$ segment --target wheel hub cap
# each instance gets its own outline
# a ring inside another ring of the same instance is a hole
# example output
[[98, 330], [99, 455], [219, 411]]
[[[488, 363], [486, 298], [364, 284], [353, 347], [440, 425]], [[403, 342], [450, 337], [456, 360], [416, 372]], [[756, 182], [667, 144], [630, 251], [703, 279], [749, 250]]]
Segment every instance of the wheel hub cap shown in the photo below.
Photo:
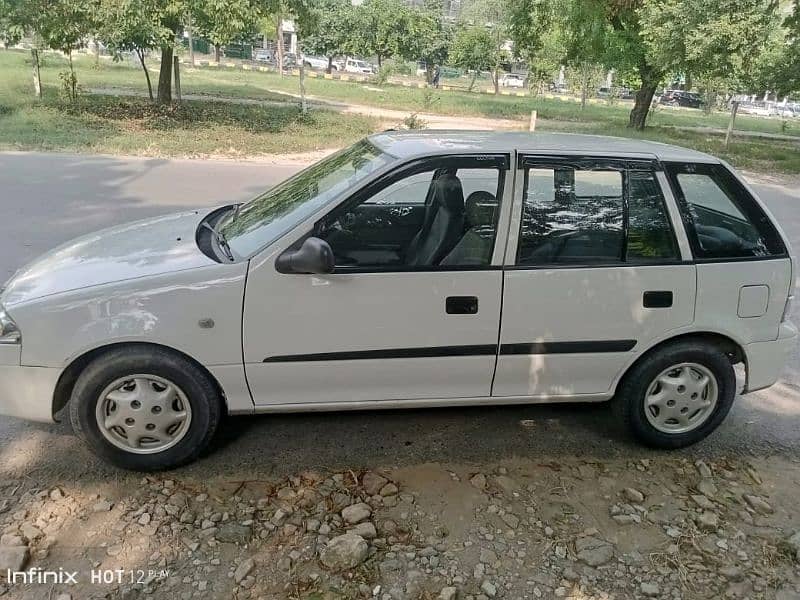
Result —
[[150, 454], [164, 451], [178, 443], [187, 434], [192, 418], [191, 406], [185, 394], [178, 386], [166, 379], [153, 375], [134, 375], [113, 381], [103, 392], [97, 405], [96, 417], [99, 430], [107, 440], [120, 449], [137, 454]]
[[716, 407], [718, 396], [718, 387], [716, 379], [711, 371], [702, 365], [695, 363], [681, 363], [667, 369], [657, 376], [650, 385], [645, 395], [645, 414], [650, 424], [661, 432], [674, 434], [690, 432], [705, 423]]

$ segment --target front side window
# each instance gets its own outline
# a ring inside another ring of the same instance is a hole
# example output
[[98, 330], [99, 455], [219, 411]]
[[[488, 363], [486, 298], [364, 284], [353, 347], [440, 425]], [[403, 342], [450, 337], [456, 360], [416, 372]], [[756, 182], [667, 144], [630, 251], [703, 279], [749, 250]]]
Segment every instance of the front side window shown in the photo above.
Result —
[[440, 160], [435, 164], [422, 163], [359, 194], [323, 220], [318, 226], [316, 235], [328, 242], [334, 252], [336, 269], [383, 270], [411, 270], [428, 267], [478, 267], [490, 264], [496, 236], [503, 169], [499, 166], [475, 167], [474, 160], [467, 159], [461, 167], [457, 160], [449, 160], [444, 167]]
[[243, 257], [250, 256], [281, 236], [298, 223], [312, 214], [345, 190], [360, 183], [372, 173], [394, 160], [391, 156], [382, 152], [367, 140], [362, 140], [349, 148], [333, 155], [305, 169], [241, 207], [237, 214], [232, 214], [220, 225], [221, 231], [236, 254]]
[[785, 254], [786, 250], [775, 228], [742, 184], [722, 165], [708, 164], [674, 163], [667, 165], [667, 171], [679, 202], [687, 228], [691, 245], [696, 258], [703, 259], [719, 259], [765, 257]]
[[652, 170], [604, 164], [559, 164], [551, 162], [531, 166], [524, 171], [523, 208], [517, 258], [517, 265], [598, 265], [630, 262], [645, 263], [679, 259], [679, 253], [659, 185]]

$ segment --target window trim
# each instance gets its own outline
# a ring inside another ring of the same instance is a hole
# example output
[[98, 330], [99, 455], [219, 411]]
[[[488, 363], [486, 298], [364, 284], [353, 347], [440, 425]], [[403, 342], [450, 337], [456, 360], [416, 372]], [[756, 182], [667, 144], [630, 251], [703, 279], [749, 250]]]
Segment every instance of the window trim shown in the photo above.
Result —
[[395, 265], [383, 266], [335, 266], [332, 274], [402, 273], [447, 271], [460, 272], [502, 270], [502, 265], [493, 263], [501, 234], [502, 212], [508, 201], [503, 201], [507, 191], [506, 184], [511, 163], [509, 153], [464, 153], [462, 154], [444, 154], [419, 157], [397, 165], [392, 169], [367, 182], [360, 188], [339, 202], [315, 221], [310, 235], [315, 236], [321, 233], [322, 224], [358, 205], [371, 196], [406, 177], [429, 170], [433, 171], [444, 168], [477, 168], [496, 169], [498, 173], [497, 191], [498, 207], [495, 216], [495, 237], [489, 265], [440, 265], [418, 266]]
[[[664, 169], [667, 180], [678, 207], [682, 223], [687, 236], [693, 260], [696, 264], [739, 262], [748, 262], [781, 259], [789, 257], [785, 241], [771, 219], [748, 189], [731, 170], [721, 163], [711, 163], [680, 161], [669, 161], [664, 163]], [[761, 256], [719, 257], [703, 256], [690, 208], [677, 177], [680, 174], [690, 173], [687, 169], [690, 165], [692, 169], [691, 174], [700, 174], [708, 176], [745, 218], [747, 223], [763, 238], [774, 237], [782, 252]], [[725, 188], [719, 184], [719, 180], [730, 186], [734, 195], [730, 196]]]
[[[668, 199], [659, 175], [664, 171], [658, 159], [593, 156], [557, 155], [521, 155], [517, 162], [520, 182], [519, 189], [515, 196], [519, 204], [518, 219], [515, 229], [515, 239], [516, 247], [512, 253], [506, 255], [506, 270], [546, 270], [563, 269], [653, 267], [693, 264], [685, 258], [671, 213]], [[539, 167], [553, 168], [559, 166], [571, 166], [584, 170], [615, 170], [620, 172], [622, 181], [622, 246], [620, 259], [613, 261], [582, 263], [570, 263], [554, 262], [535, 264], [519, 264], [519, 253], [522, 246], [522, 218], [525, 207], [525, 193], [527, 189], [530, 169]], [[652, 173], [653, 180], [661, 193], [661, 203], [676, 255], [672, 258], [657, 260], [626, 260], [628, 238], [630, 186], [628, 173], [632, 171]]]

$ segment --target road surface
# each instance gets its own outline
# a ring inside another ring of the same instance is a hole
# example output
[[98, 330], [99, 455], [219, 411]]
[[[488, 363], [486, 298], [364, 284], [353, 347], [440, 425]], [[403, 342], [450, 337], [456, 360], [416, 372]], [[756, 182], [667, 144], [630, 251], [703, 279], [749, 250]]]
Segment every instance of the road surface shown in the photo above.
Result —
[[[283, 474], [309, 468], [334, 469], [418, 464], [437, 461], [476, 463], [493, 462], [517, 456], [536, 457], [582, 456], [587, 457], [650, 456], [654, 453], [629, 442], [603, 405], [558, 405], [357, 412], [334, 414], [279, 415], [228, 419], [211, 455], [183, 470], [189, 475]], [[3, 214], [0, 220], [0, 279], [6, 279], [20, 266], [46, 250], [73, 237], [109, 225], [191, 207], [220, 205], [247, 199], [294, 172], [299, 166], [250, 162], [170, 160], [28, 153], [0, 153], [0, 195]], [[796, 351], [779, 384], [769, 390], [739, 398], [722, 429], [705, 442], [685, 451], [689, 455], [724, 456], [739, 452], [767, 455], [778, 453], [797, 457], [800, 450], [800, 354]], [[115, 473], [94, 458], [73, 437], [68, 424], [36, 424], [0, 417], [0, 462], [4, 467], [60, 477], [94, 479]], [[784, 180], [760, 178], [755, 186], [789, 235], [795, 249], [800, 249], [800, 186]], [[800, 303], [795, 304], [794, 319], [799, 320]]]

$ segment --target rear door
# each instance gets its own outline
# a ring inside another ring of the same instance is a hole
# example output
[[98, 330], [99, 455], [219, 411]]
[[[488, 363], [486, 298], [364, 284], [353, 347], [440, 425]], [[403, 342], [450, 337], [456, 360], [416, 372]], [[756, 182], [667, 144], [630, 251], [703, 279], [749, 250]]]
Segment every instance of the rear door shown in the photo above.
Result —
[[618, 374], [640, 348], [693, 320], [696, 289], [695, 273], [674, 201], [670, 208], [661, 187], [667, 182], [656, 161], [522, 155], [519, 159], [514, 209], [506, 257], [499, 355], [492, 396], [530, 396], [555, 399], [579, 396], [607, 397]]

